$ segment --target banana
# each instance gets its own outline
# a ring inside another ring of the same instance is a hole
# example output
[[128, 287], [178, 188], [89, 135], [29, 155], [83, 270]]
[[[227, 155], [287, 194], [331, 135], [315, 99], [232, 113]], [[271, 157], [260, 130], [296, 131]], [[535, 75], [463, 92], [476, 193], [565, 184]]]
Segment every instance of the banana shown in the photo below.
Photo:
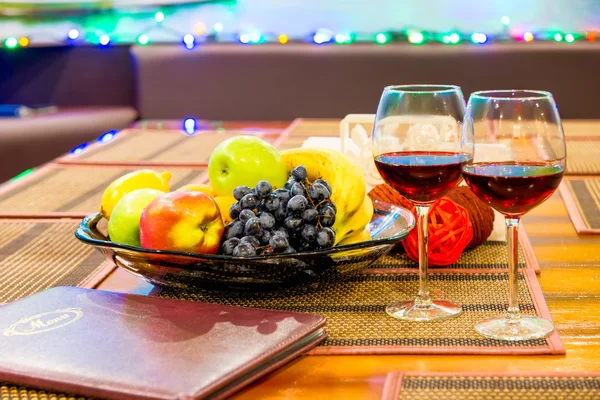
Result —
[[232, 205], [238, 201], [232, 196], [216, 196], [212, 199], [214, 199], [218, 206], [220, 211], [221, 217], [225, 225], [233, 221], [229, 214], [229, 211]]
[[369, 232], [365, 227], [363, 230], [350, 235], [343, 239], [338, 245], [346, 245], [356, 243], [358, 243], [371, 240], [372, 239]]
[[344, 221], [352, 214], [362, 206], [366, 192], [366, 186], [363, 172], [360, 166], [338, 151], [328, 149], [296, 148], [280, 152], [289, 172], [298, 165], [302, 165], [307, 169], [308, 179], [312, 181], [321, 178], [327, 181], [332, 188], [331, 199], [337, 207], [336, 220]]
[[371, 221], [374, 211], [373, 204], [370, 198], [365, 194], [361, 207], [354, 213], [350, 215], [344, 220], [337, 220], [337, 214], [333, 228], [336, 234], [336, 238], [335, 245], [356, 234], [365, 228], [367, 224]]
[[154, 189], [169, 193], [169, 188], [168, 183], [171, 177], [171, 172], [164, 172], [160, 174], [152, 170], [146, 169], [132, 172], [118, 178], [109, 185], [102, 196], [100, 212], [105, 218], [109, 219], [118, 201], [126, 194], [138, 189]]

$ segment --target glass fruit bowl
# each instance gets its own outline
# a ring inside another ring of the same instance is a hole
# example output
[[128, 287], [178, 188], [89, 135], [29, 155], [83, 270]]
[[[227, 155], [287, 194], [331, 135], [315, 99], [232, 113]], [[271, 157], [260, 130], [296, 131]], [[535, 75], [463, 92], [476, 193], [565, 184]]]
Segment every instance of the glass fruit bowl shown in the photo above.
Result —
[[151, 250], [114, 243], [97, 227], [103, 217], [98, 213], [92, 214], [84, 218], [75, 233], [77, 238], [87, 244], [94, 246], [116, 264], [156, 285], [183, 288], [199, 288], [216, 291], [270, 291], [297, 286], [318, 285], [343, 279], [356, 274], [365, 269], [388, 252], [414, 228], [415, 220], [410, 211], [384, 202], [373, 200], [374, 214], [367, 228], [373, 240], [338, 246], [324, 250], [286, 254], [271, 254], [246, 258], [220, 255]]

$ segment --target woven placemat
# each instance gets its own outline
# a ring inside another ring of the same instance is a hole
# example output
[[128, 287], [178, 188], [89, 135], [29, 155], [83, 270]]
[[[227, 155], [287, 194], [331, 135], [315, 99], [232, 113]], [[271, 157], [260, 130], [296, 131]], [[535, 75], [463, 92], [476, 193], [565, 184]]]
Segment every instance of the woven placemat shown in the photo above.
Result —
[[[501, 270], [506, 270], [508, 267], [508, 256], [507, 243], [503, 241], [486, 241], [476, 248], [464, 251], [457, 262], [449, 266], [429, 267], [432, 269], [440, 271], [453, 270], [460, 270], [482, 272], [491, 272]], [[395, 247], [392, 251], [380, 259], [372, 269], [377, 269], [377, 272], [386, 273], [399, 273], [417, 269], [419, 264], [409, 259], [400, 244]], [[532, 268], [536, 273], [540, 273], [539, 265], [535, 257], [530, 242], [522, 229], [519, 236], [518, 257], [519, 268]]]
[[[0, 187], [0, 217], [82, 217], [99, 209], [102, 195], [107, 186], [116, 178], [127, 173], [144, 167], [72, 166], [48, 165], [19, 180]], [[158, 167], [157, 172], [169, 171], [172, 175], [170, 186], [175, 189], [186, 184], [206, 181], [206, 168]]]
[[116, 267], [107, 261], [105, 256], [90, 246], [84, 244], [75, 238], [74, 232], [80, 222], [76, 220], [5, 220], [0, 220], [0, 303], [5, 303], [57, 286], [75, 286], [92, 288]]
[[472, 373], [404, 373], [395, 371], [388, 374], [384, 387], [382, 400], [424, 400], [457, 399], [472, 400], [481, 399], [518, 400], [540, 400], [595, 399], [600, 398], [600, 377], [597, 373], [583, 374], [552, 373], [548, 374], [534, 373], [521, 374], [491, 373], [482, 374]]
[[559, 187], [560, 192], [575, 228], [578, 233], [596, 234], [600, 233], [600, 178], [594, 178], [590, 177], [581, 179], [573, 178], [564, 178]]
[[597, 140], [575, 140], [571, 139], [566, 141], [567, 153], [567, 161], [566, 174], [573, 175], [600, 175], [600, 136]]
[[192, 135], [179, 131], [172, 130], [162, 131], [128, 129], [117, 134], [113, 140], [105, 143], [95, 143], [87, 147], [80, 153], [76, 155], [65, 155], [56, 161], [61, 164], [90, 164], [113, 165], [167, 165], [190, 166], [206, 166], [214, 148], [223, 141], [234, 136], [245, 135], [257, 136], [267, 141], [273, 142], [277, 139], [278, 135], [267, 135], [260, 132], [232, 131], [217, 132], [213, 131], [198, 131]]
[[[417, 323], [397, 320], [390, 317], [384, 311], [386, 306], [394, 301], [411, 299], [418, 292], [418, 278], [416, 274], [382, 274], [369, 272], [318, 290], [302, 293], [291, 293], [285, 297], [282, 293], [242, 294], [229, 297], [199, 290], [179, 290], [165, 287], [158, 295], [164, 297], [256, 308], [263, 308], [323, 314], [327, 319], [328, 339], [309, 353], [311, 354], [563, 354], [564, 350], [557, 334], [553, 333], [549, 338], [519, 342], [508, 342], [484, 338], [474, 331], [474, 324], [483, 317], [502, 312], [508, 303], [508, 278], [505, 273], [435, 272], [430, 275], [430, 287], [434, 298], [444, 298], [454, 301], [463, 306], [463, 314], [456, 318], [434, 323]], [[550, 318], [546, 304], [533, 270], [523, 268], [519, 282], [520, 307], [524, 313], [541, 315]]]

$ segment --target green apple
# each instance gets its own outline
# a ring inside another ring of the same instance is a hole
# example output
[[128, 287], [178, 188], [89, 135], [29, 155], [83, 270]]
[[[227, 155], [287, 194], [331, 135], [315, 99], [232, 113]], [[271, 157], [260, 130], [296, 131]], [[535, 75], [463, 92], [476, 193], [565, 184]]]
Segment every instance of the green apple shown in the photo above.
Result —
[[153, 189], [139, 189], [131, 192], [122, 197], [116, 204], [108, 222], [108, 231], [111, 241], [122, 244], [140, 247], [140, 219], [143, 211], [152, 201], [166, 192]]
[[266, 180], [275, 188], [282, 188], [287, 180], [287, 169], [282, 157], [276, 148], [269, 143], [259, 138], [251, 136], [237, 136], [226, 140], [219, 144], [212, 153], [208, 165], [208, 170], [211, 186], [218, 196], [231, 196], [234, 188], [244, 185], [253, 188], [260, 180]]

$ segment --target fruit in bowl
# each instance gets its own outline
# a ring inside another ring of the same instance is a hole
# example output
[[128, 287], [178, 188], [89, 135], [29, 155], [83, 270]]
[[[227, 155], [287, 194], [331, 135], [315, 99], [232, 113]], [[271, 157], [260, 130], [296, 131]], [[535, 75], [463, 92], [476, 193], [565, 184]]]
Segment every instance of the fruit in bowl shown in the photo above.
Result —
[[245, 185], [252, 187], [262, 180], [266, 180], [276, 187], [282, 187], [287, 179], [287, 173], [286, 166], [278, 150], [269, 143], [259, 138], [250, 136], [236, 136], [222, 142], [213, 151], [209, 160], [208, 169], [211, 187], [217, 196], [230, 196], [236, 187]]
[[158, 250], [169, 250], [210, 254], [215, 254], [219, 248], [221, 238], [224, 228], [219, 209], [214, 200], [208, 195], [202, 192], [183, 191], [163, 194], [152, 201], [143, 211], [140, 221], [140, 240], [143, 248]]
[[169, 182], [171, 175], [168, 171], [161, 174], [153, 170], [145, 169], [125, 174], [114, 181], [107, 187], [103, 194], [101, 202], [100, 212], [105, 218], [110, 219], [113, 210], [120, 199], [128, 193], [138, 189], [154, 189], [169, 192]]
[[232, 205], [228, 213], [233, 221], [226, 225], [220, 250], [221, 254], [239, 257], [248, 257], [273, 253], [294, 253], [300, 251], [311, 251], [328, 248], [334, 246], [336, 234], [332, 228], [335, 221], [335, 204], [330, 200], [331, 188], [327, 182], [322, 180], [312, 182], [308, 181], [306, 169], [301, 165], [292, 169], [290, 178], [283, 188], [275, 189], [267, 180], [259, 181], [254, 188], [239, 186], [234, 189], [233, 195], [237, 202]]
[[119, 243], [137, 247], [141, 246], [140, 237], [140, 220], [143, 210], [155, 199], [166, 192], [153, 189], [138, 189], [126, 194], [118, 201], [111, 214], [108, 224], [108, 233], [112, 240]]
[[[332, 227], [336, 234], [336, 245], [346, 238], [363, 231], [373, 215], [373, 204], [366, 192], [366, 185], [363, 172], [360, 166], [338, 151], [327, 149], [297, 148], [281, 152], [284, 161], [291, 172], [297, 165], [303, 165], [307, 173], [307, 180], [317, 183], [323, 180], [328, 183], [331, 194], [330, 200], [336, 205], [335, 214], [335, 222]], [[291, 185], [288, 180], [287, 186]]]
[[[203, 254], [218, 254], [237, 257], [250, 257], [280, 253], [315, 252], [339, 245], [356, 243], [371, 239], [366, 227], [373, 217], [373, 204], [367, 195], [362, 169], [341, 153], [333, 150], [302, 148], [279, 152], [270, 144], [256, 137], [238, 136], [222, 142], [213, 153], [209, 162], [210, 183], [193, 183], [180, 187], [173, 192], [145, 197], [129, 193], [140, 187], [167, 192], [170, 173], [147, 170], [136, 171], [119, 178], [107, 188], [102, 204], [103, 216], [109, 220], [109, 233], [112, 241], [154, 250], [191, 252]], [[128, 199], [119, 207], [111, 205], [117, 199]]]

